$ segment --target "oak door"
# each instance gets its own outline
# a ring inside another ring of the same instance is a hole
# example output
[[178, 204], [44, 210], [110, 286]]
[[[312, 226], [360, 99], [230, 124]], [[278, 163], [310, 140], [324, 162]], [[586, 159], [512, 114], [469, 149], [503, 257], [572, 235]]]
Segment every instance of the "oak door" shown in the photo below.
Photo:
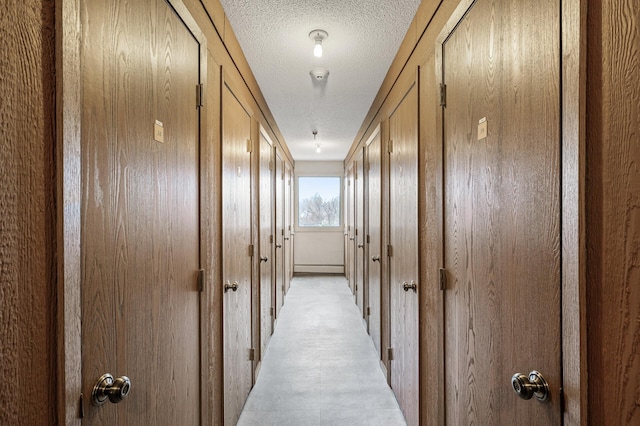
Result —
[[[445, 411], [447, 424], [502, 424], [561, 425], [560, 290], [560, 116], [559, 67], [560, 5], [557, 0], [526, 2], [515, 0], [478, 0], [470, 6], [465, 4], [449, 27], [453, 29], [441, 46], [442, 81], [446, 86], [446, 105], [443, 109], [444, 189], [444, 263], [447, 279], [445, 294]], [[511, 378], [514, 373], [528, 374], [533, 370], [539, 371], [549, 383], [551, 394], [548, 402], [520, 399], [512, 389]]]
[[261, 349], [260, 354], [264, 355], [268, 342], [273, 331], [273, 305], [272, 300], [273, 276], [273, 267], [274, 263], [273, 254], [273, 208], [272, 185], [273, 149], [267, 137], [260, 131], [259, 148], [260, 152], [259, 179], [259, 196], [260, 234], [259, 238], [260, 290], [260, 319], [261, 329], [260, 333]]
[[354, 164], [352, 163], [347, 171], [347, 188], [346, 199], [347, 221], [347, 237], [345, 250], [347, 253], [347, 263], [348, 269], [346, 274], [350, 288], [355, 298], [356, 292], [356, 260], [355, 227], [355, 177]]
[[364, 211], [364, 187], [364, 150], [361, 150], [355, 162], [354, 190], [355, 228], [354, 238], [355, 246], [354, 260], [355, 264], [355, 279], [356, 303], [360, 311], [362, 317], [365, 318], [365, 303], [366, 299], [365, 276], [365, 267], [364, 256], [365, 252]]
[[284, 198], [283, 202], [284, 212], [284, 235], [283, 239], [284, 263], [284, 290], [285, 296], [289, 289], [291, 280], [293, 274], [293, 251], [292, 214], [292, 171], [288, 163], [284, 162]]
[[[82, 93], [82, 300], [82, 384], [84, 399], [84, 421], [91, 424], [123, 424], [195, 425], [200, 423], [200, 314], [197, 278], [199, 266], [199, 110], [196, 105], [196, 86], [199, 81], [199, 44], [165, 0], [135, 2], [87, 0], [82, 2], [83, 38], [81, 47], [83, 68]], [[98, 408], [91, 403], [92, 388], [104, 373], [128, 377], [131, 383], [128, 396], [116, 405], [107, 401]]]
[[251, 154], [248, 148], [251, 135], [251, 117], [229, 87], [226, 83], [223, 88], [222, 113], [222, 190], [223, 280], [223, 293], [224, 389], [224, 413], [225, 425], [235, 425], [252, 386], [252, 361], [250, 355], [252, 344], [251, 254], [249, 248], [252, 243], [251, 234], [251, 179], [250, 174]]
[[379, 356], [382, 356], [381, 345], [381, 264], [382, 254], [381, 215], [382, 211], [381, 198], [382, 193], [381, 182], [381, 138], [379, 130], [366, 147], [368, 168], [367, 172], [368, 216], [367, 224], [368, 246], [367, 256], [368, 268], [368, 283], [367, 288], [369, 313], [368, 318], [369, 332]]
[[390, 338], [393, 355], [390, 364], [391, 385], [408, 424], [418, 425], [418, 293], [419, 289], [418, 248], [418, 111], [417, 85], [413, 84], [389, 118], [389, 127], [391, 144], [389, 156], [389, 221], [389, 242], [391, 246], [391, 254], [389, 258], [390, 324]]
[[275, 234], [274, 238], [275, 246], [274, 252], [275, 272], [275, 295], [276, 319], [278, 318], [280, 310], [284, 303], [285, 276], [284, 267], [284, 256], [285, 254], [283, 249], [284, 243], [284, 163], [276, 149], [275, 168]]

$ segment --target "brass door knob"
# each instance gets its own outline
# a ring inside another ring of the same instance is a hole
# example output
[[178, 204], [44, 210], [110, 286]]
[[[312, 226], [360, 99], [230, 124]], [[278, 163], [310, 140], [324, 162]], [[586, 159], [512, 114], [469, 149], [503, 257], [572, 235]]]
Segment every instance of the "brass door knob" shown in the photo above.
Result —
[[266, 263], [268, 261], [268, 257], [266, 256], [261, 256], [260, 258], [260, 262], [264, 262]]
[[92, 393], [92, 403], [96, 406], [101, 406], [108, 400], [113, 403], [118, 403], [124, 399], [129, 395], [131, 388], [131, 380], [126, 376], [122, 376], [115, 379], [111, 374], [107, 373], [99, 378], [94, 387]]
[[403, 288], [405, 292], [408, 292], [410, 288], [411, 289], [415, 292], [417, 292], [417, 284], [412, 279], [411, 283], [406, 282], [403, 282]]
[[224, 293], [229, 292], [227, 291], [231, 290], [234, 292], [236, 292], [238, 288], [238, 283], [236, 282], [230, 283], [229, 279], [224, 285]]
[[371, 260], [374, 262], [380, 262], [380, 256], [378, 255], [374, 256], [372, 256]]
[[512, 388], [520, 398], [527, 400], [531, 399], [534, 395], [540, 402], [545, 402], [549, 400], [549, 388], [548, 384], [544, 378], [539, 372], [534, 370], [530, 372], [528, 376], [521, 373], [517, 373], [513, 375], [511, 380]]

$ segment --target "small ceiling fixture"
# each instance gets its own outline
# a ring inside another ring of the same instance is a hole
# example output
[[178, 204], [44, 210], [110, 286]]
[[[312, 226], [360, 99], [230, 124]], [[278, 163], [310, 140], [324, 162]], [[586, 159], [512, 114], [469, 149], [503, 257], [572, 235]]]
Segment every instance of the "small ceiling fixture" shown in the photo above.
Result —
[[320, 144], [316, 144], [316, 153], [320, 153], [321, 151]]
[[314, 56], [318, 57], [322, 57], [323, 51], [322, 43], [324, 39], [328, 38], [328, 34], [325, 30], [317, 29], [310, 32], [309, 35], [310, 38], [315, 41], [314, 51]]

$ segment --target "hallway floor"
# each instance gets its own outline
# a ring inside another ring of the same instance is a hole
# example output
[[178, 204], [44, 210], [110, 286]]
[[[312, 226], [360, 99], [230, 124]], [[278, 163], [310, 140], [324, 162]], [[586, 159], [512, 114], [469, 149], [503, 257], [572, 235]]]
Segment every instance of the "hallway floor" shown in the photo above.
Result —
[[382, 425], [389, 426], [406, 424], [393, 394], [386, 381], [379, 364], [378, 357], [371, 339], [367, 333], [359, 311], [353, 300], [353, 296], [344, 277], [336, 276], [306, 276], [295, 278], [287, 295], [276, 328], [266, 352], [258, 379], [244, 407], [238, 425], [295, 425], [299, 426], [314, 425]]

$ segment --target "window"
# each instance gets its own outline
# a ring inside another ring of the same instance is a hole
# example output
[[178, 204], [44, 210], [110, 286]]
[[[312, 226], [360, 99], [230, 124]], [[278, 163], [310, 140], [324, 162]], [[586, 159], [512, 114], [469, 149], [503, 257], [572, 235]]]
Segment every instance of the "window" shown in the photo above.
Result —
[[340, 227], [341, 177], [298, 177], [298, 226], [303, 227]]

